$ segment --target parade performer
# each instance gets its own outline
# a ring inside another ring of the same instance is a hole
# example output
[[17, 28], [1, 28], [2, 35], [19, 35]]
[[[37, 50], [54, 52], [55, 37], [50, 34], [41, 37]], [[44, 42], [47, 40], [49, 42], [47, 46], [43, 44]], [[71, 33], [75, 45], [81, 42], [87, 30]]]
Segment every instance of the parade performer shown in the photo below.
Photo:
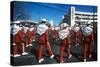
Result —
[[35, 41], [35, 29], [34, 25], [30, 25], [32, 26], [29, 28], [29, 45], [27, 46], [32, 46], [33, 41]]
[[12, 49], [11, 47], [12, 51], [12, 53], [13, 55], [11, 56], [16, 57], [22, 56], [21, 55], [21, 46], [23, 42], [22, 33], [20, 30], [22, 29], [19, 27], [19, 22], [17, 20], [12, 26], [11, 32], [12, 34], [12, 38], [11, 36], [12, 40]]
[[80, 28], [78, 24], [75, 24], [73, 28], [73, 33], [74, 37], [73, 35], [74, 39], [75, 46], [79, 46], [80, 40]]
[[63, 54], [65, 49], [67, 48], [68, 59], [70, 59], [72, 55], [71, 56], [70, 49], [70, 33], [68, 25], [69, 26], [67, 23], [62, 23], [61, 26], [61, 28], [59, 32], [60, 44], [60, 63], [61, 63], [65, 62], [63, 60]]
[[[43, 60], [44, 62], [44, 59], [42, 55], [43, 55], [43, 50], [45, 46], [49, 54], [51, 59], [54, 57], [53, 53], [52, 52], [48, 38], [48, 26], [43, 23], [41, 24], [39, 24], [37, 28], [37, 33], [39, 34], [38, 41], [39, 46], [38, 47], [38, 61], [40, 64]], [[47, 21], [45, 20], [43, 19], [42, 22], [46, 21], [45, 22]]]
[[26, 51], [26, 47], [28, 46], [29, 42], [29, 27], [25, 25], [24, 24], [22, 30], [23, 28], [23, 39], [24, 43], [22, 45], [22, 51], [23, 51], [22, 55], [27, 55], [28, 53]]
[[84, 28], [82, 28], [83, 39], [84, 49], [84, 62], [86, 62], [86, 60], [87, 56], [91, 57], [92, 56], [91, 52], [92, 52], [91, 44], [93, 40], [93, 30], [90, 26], [90, 24], [86, 24], [88, 25], [84, 26]]

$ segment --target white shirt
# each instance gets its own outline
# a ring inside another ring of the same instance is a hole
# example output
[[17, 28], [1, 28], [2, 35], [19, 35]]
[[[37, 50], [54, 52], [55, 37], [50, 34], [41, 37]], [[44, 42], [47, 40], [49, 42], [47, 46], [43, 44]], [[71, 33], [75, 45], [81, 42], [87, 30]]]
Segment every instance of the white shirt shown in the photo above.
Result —
[[78, 32], [80, 29], [80, 27], [76, 26], [78, 27], [74, 27], [73, 30], [74, 32]]
[[84, 36], [88, 36], [92, 33], [93, 29], [90, 27], [85, 27], [84, 29], [83, 27], [82, 33]]
[[11, 32], [13, 35], [17, 34], [20, 29], [18, 25], [13, 25], [11, 28]]
[[63, 40], [63, 39], [67, 38], [67, 37], [69, 34], [69, 30], [67, 29], [63, 29], [65, 30], [60, 30], [59, 33], [59, 38]]
[[49, 27], [44, 24], [40, 24], [37, 28], [37, 33], [40, 35], [44, 34], [48, 28]]

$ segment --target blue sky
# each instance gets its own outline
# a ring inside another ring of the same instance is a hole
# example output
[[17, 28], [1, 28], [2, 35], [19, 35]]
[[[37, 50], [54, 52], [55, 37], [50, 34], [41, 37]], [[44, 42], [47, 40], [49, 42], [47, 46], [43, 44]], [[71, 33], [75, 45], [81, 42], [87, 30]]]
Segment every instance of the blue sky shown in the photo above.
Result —
[[27, 2], [17, 1], [12, 2], [14, 3], [14, 17], [13, 15], [14, 18], [19, 15], [20, 15], [24, 12], [26, 15], [25, 16], [27, 17], [23, 17], [20, 19], [30, 19], [35, 21], [39, 21], [41, 18], [45, 18], [49, 20], [49, 21], [52, 20], [53, 20], [55, 26], [57, 24], [61, 21], [61, 19], [64, 14], [68, 14], [69, 12], [70, 7], [73, 6], [75, 7], [77, 11], [88, 12], [97, 12], [97, 7], [95, 6], [81, 5], [75, 5], [63, 4], [59, 4], [51, 3], [53, 4], [49, 3], [41, 3], [37, 2], [39, 3], [35, 2]]

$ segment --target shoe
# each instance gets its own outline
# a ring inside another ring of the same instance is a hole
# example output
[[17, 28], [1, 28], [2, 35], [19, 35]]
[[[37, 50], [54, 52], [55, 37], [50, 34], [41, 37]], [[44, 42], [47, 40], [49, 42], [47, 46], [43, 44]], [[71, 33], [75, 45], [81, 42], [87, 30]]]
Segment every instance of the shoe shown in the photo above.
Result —
[[79, 47], [79, 43], [78, 42], [75, 46], [77, 47], [78, 45]]
[[60, 61], [60, 63], [64, 63], [64, 61]]
[[50, 57], [51, 59], [54, 58], [54, 55], [51, 55]]
[[90, 54], [89, 57], [90, 58], [93, 56]]
[[15, 54], [17, 55], [13, 55], [13, 57], [18, 57], [22, 55], [19, 54]]
[[32, 44], [29, 44], [29, 46], [32, 46]]
[[69, 60], [72, 56], [72, 55], [71, 53], [70, 56], [68, 58]]
[[44, 58], [42, 58], [41, 61], [44, 61]]
[[41, 63], [41, 59], [40, 58], [39, 63]]
[[15, 46], [17, 44], [14, 43], [11, 45]]
[[35, 40], [36, 39], [33, 39], [33, 43]]
[[27, 48], [29, 45], [26, 45]]
[[84, 59], [84, 62], [86, 62], [86, 59]]
[[44, 58], [43, 58], [39, 60], [39, 64], [40, 63], [45, 60], [44, 59]]
[[28, 53], [27, 52], [23, 52], [22, 55], [27, 55]]

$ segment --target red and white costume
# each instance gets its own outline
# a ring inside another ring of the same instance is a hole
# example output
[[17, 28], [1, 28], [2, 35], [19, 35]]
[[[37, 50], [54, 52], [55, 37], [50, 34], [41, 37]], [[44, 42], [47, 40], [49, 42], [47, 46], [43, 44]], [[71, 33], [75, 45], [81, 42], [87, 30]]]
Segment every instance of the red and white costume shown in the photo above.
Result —
[[[83, 27], [82, 33], [84, 37], [83, 38], [84, 50], [84, 60], [85, 62], [88, 55], [90, 56], [91, 54], [91, 49], [92, 51], [91, 46], [91, 44], [93, 40], [93, 29], [90, 27], [85, 27], [84, 29]], [[87, 53], [88, 52], [90, 53]]]
[[26, 52], [26, 48], [29, 43], [29, 30], [28, 29], [30, 28], [26, 27], [23, 27], [23, 40], [24, 42], [22, 46], [23, 51], [22, 55], [25, 55], [29, 53]]
[[57, 27], [53, 28], [52, 29], [52, 33], [51, 31], [52, 39], [53, 41], [58, 39], [59, 38], [58, 31], [59, 33], [59, 28]]
[[29, 46], [32, 46], [32, 43], [35, 37], [35, 31], [34, 27], [31, 27], [29, 30]]
[[59, 31], [60, 44], [60, 62], [63, 63], [64, 62], [63, 59], [63, 54], [65, 49], [67, 48], [68, 58], [70, 59], [72, 55], [70, 53], [70, 32], [68, 28], [66, 28], [64, 29]]
[[76, 46], [78, 46], [80, 41], [79, 42], [80, 34], [80, 27], [78, 26], [74, 26], [73, 29], [73, 33], [74, 37], [73, 35], [74, 39], [74, 42]]
[[38, 51], [38, 59], [40, 64], [43, 60], [42, 53], [43, 55], [43, 50], [44, 46], [45, 46], [51, 58], [52, 58], [53, 54], [51, 50], [50, 44], [48, 40], [48, 27], [44, 24], [40, 24], [37, 28], [37, 33], [39, 34], [38, 43], [39, 44]]
[[13, 30], [12, 31], [13, 35], [12, 39], [13, 38], [12, 48], [12, 52], [14, 57], [20, 56], [21, 55], [18, 55], [22, 53], [21, 46], [23, 42], [23, 39], [22, 34], [23, 36], [22, 30], [21, 32], [19, 26], [15, 26], [17, 25], [13, 26]]

